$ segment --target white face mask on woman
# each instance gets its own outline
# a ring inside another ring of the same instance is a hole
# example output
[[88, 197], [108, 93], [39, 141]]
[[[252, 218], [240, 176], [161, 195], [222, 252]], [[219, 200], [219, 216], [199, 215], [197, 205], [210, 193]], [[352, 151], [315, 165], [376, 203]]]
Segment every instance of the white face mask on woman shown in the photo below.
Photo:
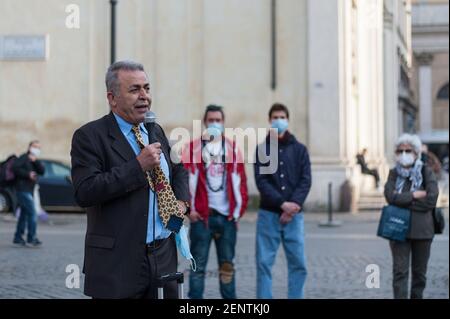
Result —
[[408, 167], [413, 165], [415, 161], [415, 156], [413, 153], [409, 153], [403, 152], [402, 153], [397, 155], [397, 162], [404, 167]]

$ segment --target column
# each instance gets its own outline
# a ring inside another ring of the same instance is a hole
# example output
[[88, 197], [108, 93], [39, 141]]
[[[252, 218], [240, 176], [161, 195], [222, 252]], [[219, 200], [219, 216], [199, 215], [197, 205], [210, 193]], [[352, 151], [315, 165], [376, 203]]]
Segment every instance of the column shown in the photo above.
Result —
[[398, 106], [399, 86], [399, 67], [398, 54], [396, 48], [396, 29], [394, 25], [394, 13], [389, 11], [389, 9], [394, 10], [392, 1], [389, 1], [390, 6], [388, 10], [385, 6], [384, 13], [384, 107], [385, 129], [385, 147], [384, 151], [386, 156], [391, 160], [393, 160], [393, 152], [395, 142], [400, 132], [400, 111]]
[[346, 91], [345, 26], [345, 6], [343, 1], [309, 0], [307, 9], [308, 29], [307, 42], [308, 58], [307, 62], [308, 68], [308, 126], [309, 148], [312, 164], [313, 185], [307, 201], [307, 209], [317, 209], [322, 210], [326, 209], [328, 183], [332, 181], [333, 205], [337, 210], [339, 202], [340, 188], [347, 178], [346, 151]]
[[433, 60], [433, 55], [429, 53], [422, 53], [418, 55], [417, 54], [416, 58], [419, 64], [419, 103], [420, 125], [420, 132], [423, 134], [430, 133], [432, 130], [432, 103], [433, 99], [432, 94], [432, 73], [431, 64]]
[[341, 138], [340, 133], [340, 123], [341, 91], [340, 85], [341, 65], [340, 60], [342, 55], [340, 46], [339, 23], [339, 7], [340, 1], [316, 0], [308, 0], [308, 77], [309, 108], [308, 115], [310, 151], [313, 157], [324, 159], [328, 162], [339, 163], [341, 154], [340, 149]]

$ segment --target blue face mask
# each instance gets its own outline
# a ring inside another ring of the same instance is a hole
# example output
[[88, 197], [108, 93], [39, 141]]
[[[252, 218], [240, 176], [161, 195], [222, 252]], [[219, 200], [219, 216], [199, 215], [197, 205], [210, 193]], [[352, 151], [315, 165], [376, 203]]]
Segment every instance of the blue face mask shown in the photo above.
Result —
[[224, 130], [223, 124], [216, 122], [212, 122], [214, 123], [209, 123], [207, 127], [207, 134], [212, 137], [215, 138], [223, 134]]
[[176, 235], [176, 241], [177, 247], [182, 256], [186, 258], [186, 259], [190, 261], [191, 268], [195, 273], [196, 269], [196, 263], [190, 251], [189, 242], [188, 240], [186, 226], [183, 225], [180, 229], [180, 230]]
[[286, 119], [276, 119], [271, 121], [271, 127], [278, 130], [278, 134], [283, 134], [288, 128], [288, 120]]

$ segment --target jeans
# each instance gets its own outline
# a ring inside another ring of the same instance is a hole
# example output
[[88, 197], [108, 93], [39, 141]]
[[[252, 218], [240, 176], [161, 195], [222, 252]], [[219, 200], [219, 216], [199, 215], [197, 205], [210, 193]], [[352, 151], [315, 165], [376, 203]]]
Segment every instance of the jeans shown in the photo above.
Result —
[[411, 299], [422, 299], [424, 290], [426, 285], [426, 278], [427, 266], [430, 254], [432, 240], [420, 240], [410, 239], [404, 242], [400, 242], [390, 241], [390, 245], [393, 261], [393, 283], [394, 299], [408, 299], [408, 281], [410, 264], [411, 262], [412, 277], [411, 290], [410, 295]]
[[197, 268], [195, 272], [191, 270], [189, 281], [189, 290], [188, 297], [192, 299], [203, 299], [205, 275], [211, 241], [213, 238], [215, 242], [219, 267], [219, 280], [221, 296], [225, 299], [236, 299], [234, 266], [233, 262], [235, 254], [235, 250], [237, 231], [235, 221], [229, 221], [226, 216], [217, 214], [209, 217], [208, 222], [208, 228], [202, 220], [191, 224], [190, 231], [190, 250], [196, 262]]
[[300, 299], [304, 297], [304, 286], [307, 274], [304, 241], [304, 217], [302, 213], [296, 214], [290, 223], [283, 225], [279, 222], [280, 214], [260, 209], [258, 213], [256, 236], [256, 257], [257, 279], [257, 298], [262, 299], [272, 299], [272, 276], [271, 271], [274, 264], [280, 241], [283, 245], [288, 265], [288, 299]]
[[16, 232], [14, 238], [16, 240], [20, 240], [24, 234], [26, 225], [28, 227], [27, 240], [29, 242], [33, 241], [36, 237], [37, 220], [37, 216], [34, 203], [33, 194], [30, 192], [17, 192], [18, 203], [21, 209], [20, 216], [17, 225]]

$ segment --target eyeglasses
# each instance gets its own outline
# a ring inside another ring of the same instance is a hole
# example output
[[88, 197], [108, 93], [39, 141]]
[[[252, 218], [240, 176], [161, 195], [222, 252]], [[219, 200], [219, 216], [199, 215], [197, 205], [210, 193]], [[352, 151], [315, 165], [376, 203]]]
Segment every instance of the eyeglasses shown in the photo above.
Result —
[[397, 154], [405, 153], [409, 154], [413, 152], [413, 150], [411, 149], [405, 149], [401, 150], [403, 149], [399, 149], [394, 152]]

